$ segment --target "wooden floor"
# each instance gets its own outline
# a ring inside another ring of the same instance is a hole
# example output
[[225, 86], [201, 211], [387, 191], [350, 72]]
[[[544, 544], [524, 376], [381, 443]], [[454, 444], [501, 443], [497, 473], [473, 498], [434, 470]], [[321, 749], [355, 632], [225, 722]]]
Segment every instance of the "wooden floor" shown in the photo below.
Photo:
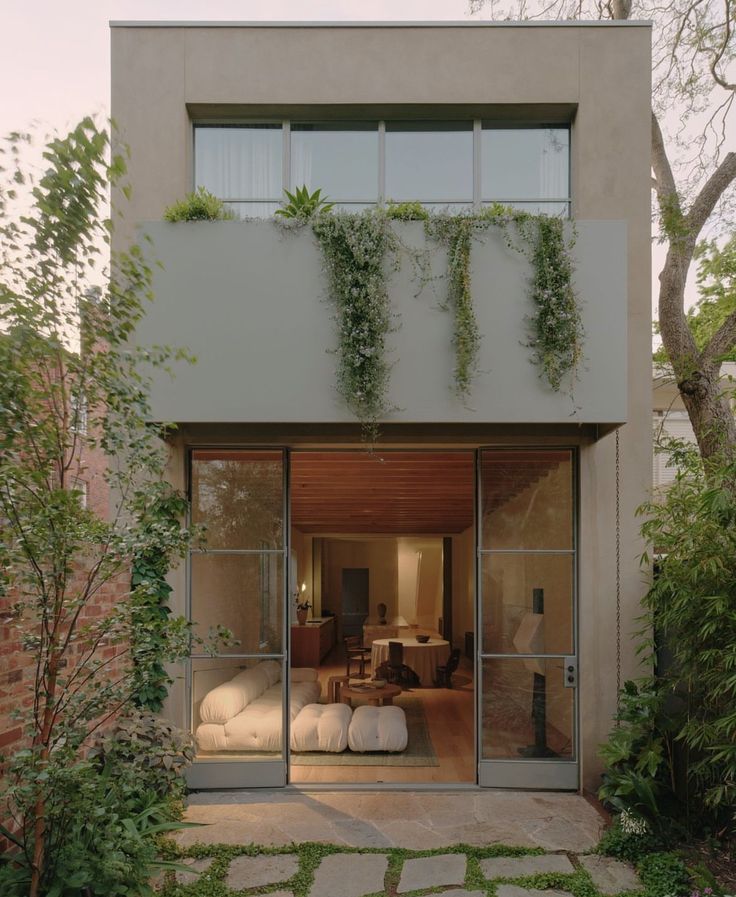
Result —
[[[474, 690], [471, 663], [463, 659], [460, 668], [453, 678], [453, 688], [414, 688], [410, 695], [422, 701], [432, 743], [440, 766], [423, 767], [292, 765], [290, 772], [290, 782], [295, 784], [308, 783], [460, 783], [475, 784]], [[340, 649], [336, 648], [327, 658], [319, 670], [323, 699], [327, 692], [327, 680], [329, 676], [345, 673], [345, 665], [340, 655]]]

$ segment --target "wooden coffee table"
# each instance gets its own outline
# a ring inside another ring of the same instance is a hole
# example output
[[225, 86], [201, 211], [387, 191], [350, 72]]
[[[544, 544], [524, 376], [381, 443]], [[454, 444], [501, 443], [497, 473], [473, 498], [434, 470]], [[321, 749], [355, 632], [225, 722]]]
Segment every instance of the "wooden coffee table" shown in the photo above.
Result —
[[340, 685], [340, 702], [351, 705], [352, 700], [359, 698], [365, 700], [369, 704], [375, 706], [391, 705], [394, 698], [400, 694], [402, 690], [400, 686], [389, 684], [380, 688], [349, 687], [346, 685]]

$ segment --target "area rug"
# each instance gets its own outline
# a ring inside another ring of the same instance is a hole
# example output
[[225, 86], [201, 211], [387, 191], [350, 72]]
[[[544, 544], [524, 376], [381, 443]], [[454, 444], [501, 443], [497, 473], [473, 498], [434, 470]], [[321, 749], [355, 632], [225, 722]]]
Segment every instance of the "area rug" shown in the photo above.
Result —
[[408, 731], [408, 744], [406, 750], [400, 753], [373, 752], [353, 753], [349, 749], [341, 753], [309, 752], [291, 752], [290, 763], [297, 766], [317, 765], [324, 766], [379, 766], [402, 767], [436, 767], [440, 765], [432, 743], [421, 699], [401, 696], [393, 702], [405, 711]]

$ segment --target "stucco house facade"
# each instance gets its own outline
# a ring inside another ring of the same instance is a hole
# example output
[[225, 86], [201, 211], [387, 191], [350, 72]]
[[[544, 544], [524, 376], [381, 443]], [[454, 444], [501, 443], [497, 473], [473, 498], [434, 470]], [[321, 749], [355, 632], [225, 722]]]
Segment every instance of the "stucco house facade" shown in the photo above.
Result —
[[[117, 245], [142, 237], [156, 261], [155, 299], [135, 338], [189, 348], [198, 361], [153, 381], [155, 418], [176, 423], [171, 439], [171, 477], [192, 499], [192, 521], [207, 527], [207, 539], [172, 576], [172, 607], [189, 615], [203, 640], [219, 625], [233, 634], [210, 653], [196, 641], [172, 688], [166, 714], [196, 736], [199, 748], [190, 783], [197, 788], [274, 786], [295, 783], [594, 789], [601, 769], [596, 749], [611, 727], [618, 683], [638, 671], [630, 636], [646, 582], [635, 510], [651, 487], [650, 184], [650, 27], [645, 23], [401, 23], [279, 24], [113, 22], [112, 27], [112, 112], [118, 140], [130, 147], [131, 200], [118, 199]], [[356, 213], [391, 202], [419, 201], [431, 210], [469, 214], [497, 204], [562, 218], [573, 247], [575, 289], [585, 336], [578, 376], [557, 392], [541, 377], [529, 347], [531, 260], [492, 227], [472, 240], [470, 276], [481, 345], [476, 375], [465, 399], [453, 391], [453, 332], [445, 301], [447, 252], [431, 244], [421, 222], [392, 222], [405, 256], [386, 276], [393, 325], [388, 336], [389, 400], [377, 443], [369, 445], [335, 386], [337, 327], [320, 249], [309, 226], [284, 231], [272, 219], [285, 190], [322, 188], [338, 209]], [[342, 750], [301, 739], [308, 714], [340, 703], [343, 639], [361, 639], [368, 673], [377, 673], [384, 630], [421, 675], [394, 700], [409, 728], [407, 749], [378, 744], [372, 762], [357, 742], [359, 694], [341, 717], [356, 737]], [[201, 185], [223, 199], [237, 220], [164, 223], [163, 209]], [[456, 651], [461, 656], [454, 683], [433, 672]], [[418, 286], [414, 258], [428, 258], [432, 277]], [[310, 605], [311, 620], [302, 627], [295, 617], [295, 598]]]

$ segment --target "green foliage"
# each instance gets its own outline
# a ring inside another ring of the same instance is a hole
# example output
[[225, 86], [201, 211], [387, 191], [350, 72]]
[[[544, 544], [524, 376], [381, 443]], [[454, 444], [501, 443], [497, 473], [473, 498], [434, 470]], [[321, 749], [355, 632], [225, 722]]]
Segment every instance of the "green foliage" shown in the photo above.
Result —
[[390, 220], [411, 221], [424, 221], [428, 220], [430, 216], [428, 211], [420, 202], [416, 201], [395, 202], [389, 201], [385, 207], [385, 214]]
[[184, 775], [185, 770], [194, 760], [195, 748], [192, 736], [162, 718], [131, 709], [125, 716], [118, 719], [112, 729], [99, 739], [94, 749], [89, 752], [89, 758], [96, 762], [103, 774], [108, 774], [114, 777], [124, 773], [133, 775], [140, 793], [153, 796], [160, 802], [180, 800], [185, 794], [186, 786]]
[[651, 854], [642, 858], [637, 866], [638, 873], [649, 897], [685, 897], [690, 894], [690, 879], [684, 862], [676, 855], [670, 852], [661, 852]]
[[471, 290], [470, 256], [474, 232], [478, 224], [472, 216], [452, 215], [440, 215], [429, 217], [425, 223], [426, 234], [446, 247], [448, 255], [448, 294], [447, 303], [453, 314], [453, 344], [455, 352], [454, 380], [457, 394], [466, 399], [471, 391], [472, 381], [477, 371], [481, 337], [476, 318]]
[[637, 820], [631, 820], [625, 812], [616, 816], [611, 825], [601, 838], [596, 848], [597, 853], [634, 863], [638, 862], [647, 855], [662, 849], [665, 845], [664, 840], [661, 836], [652, 832], [649, 828], [636, 824]]
[[[696, 253], [698, 260], [697, 284], [700, 297], [696, 305], [687, 311], [688, 323], [699, 349], [703, 349], [707, 343], [728, 317], [736, 312], [736, 235], [733, 235], [721, 249], [715, 242], [705, 242], [700, 244]], [[720, 360], [736, 361], [736, 349], [733, 349]]]
[[[172, 680], [166, 669], [166, 661], [185, 654], [191, 629], [182, 618], [173, 621], [167, 602], [172, 589], [166, 579], [171, 561], [147, 541], [134, 556], [131, 577], [133, 613], [131, 653], [133, 662], [133, 702], [136, 707], [156, 712], [161, 710]], [[181, 521], [186, 513], [187, 501], [181, 496], [164, 489], [158, 501], [150, 502], [144, 518], [140, 520], [141, 529], [150, 537], [157, 529], [166, 531], [167, 538], [174, 539], [181, 533]]]
[[322, 251], [329, 284], [330, 297], [337, 310], [336, 316], [339, 338], [337, 379], [339, 392], [362, 425], [365, 439], [372, 441], [377, 438], [378, 422], [388, 409], [388, 383], [390, 366], [386, 358], [386, 337], [391, 328], [392, 319], [386, 283], [387, 259], [397, 254], [397, 241], [384, 215], [370, 210], [359, 215], [343, 213], [317, 216], [313, 222], [313, 230]]
[[656, 830], [674, 804], [671, 722], [665, 711], [666, 694], [650, 679], [638, 683], [627, 681], [619, 695], [619, 708], [616, 717], [618, 724], [612, 731], [607, 742], [599, 749], [606, 766], [598, 797], [616, 811], [629, 813], [646, 822], [649, 827]]
[[[48, 769], [48, 797], [45, 810], [47, 833], [47, 859], [40, 884], [40, 893], [47, 897], [78, 897], [81, 892], [97, 897], [146, 897], [154, 893], [147, 882], [159, 868], [171, 868], [171, 863], [158, 861], [156, 836], [187, 826], [169, 819], [166, 804], [142, 792], [133, 767], [122, 765], [101, 774], [93, 761], [81, 760], [66, 766], [56, 764]], [[32, 884], [31, 857], [27, 851], [19, 851], [5, 857], [6, 863], [0, 866], [0, 891], [4, 897], [26, 897]]]
[[646, 520], [641, 529], [649, 545], [655, 546], [660, 555], [658, 575], [645, 599], [646, 621], [672, 654], [672, 665], [661, 673], [662, 687], [678, 698], [673, 713], [672, 731], [687, 753], [691, 812], [732, 820], [736, 803], [736, 489], [736, 462], [730, 459], [717, 459], [709, 465], [707, 479], [696, 449], [678, 446], [678, 476], [661, 502], [649, 502], [640, 509]]
[[[137, 244], [106, 261], [112, 222], [104, 216], [112, 183], [124, 191], [125, 160], [110, 151], [108, 135], [87, 118], [67, 136], [50, 142], [45, 152], [46, 170], [37, 185], [22, 167], [16, 136], [0, 151], [5, 155], [0, 195], [0, 543], [2, 547], [2, 609], [21, 644], [25, 665], [33, 671], [14, 716], [23, 731], [25, 747], [8, 762], [0, 804], [0, 817], [18, 832], [16, 859], [30, 869], [29, 897], [52, 893], [62, 874], [75, 883], [80, 866], [95, 865], [91, 878], [107, 894], [118, 894], [115, 875], [129, 881], [128, 866], [142, 876], [153, 833], [151, 791], [142, 797], [122, 764], [113, 778], [84, 758], [96, 732], [133, 701], [141, 682], [142, 660], [156, 656], [174, 661], [189, 654], [188, 621], [168, 616], [157, 626], [138, 628], [153, 593], [160, 595], [161, 574], [186, 552], [190, 534], [169, 515], [184, 510], [185, 502], [166, 482], [165, 427], [152, 424], [148, 396], [152, 371], [188, 356], [165, 347], [136, 346], [129, 340], [151, 297], [151, 263]], [[90, 465], [97, 473], [90, 490], [102, 493], [85, 507], [78, 484], [90, 476]], [[140, 576], [126, 589], [132, 564], [138, 560], [155, 568], [155, 577]]]
[[306, 222], [316, 215], [330, 212], [334, 208], [334, 204], [321, 196], [321, 189], [317, 189], [310, 195], [305, 185], [292, 192], [284, 190], [289, 202], [275, 212], [275, 215], [300, 222]]
[[580, 314], [572, 284], [572, 262], [563, 231], [563, 223], [560, 219], [538, 216], [537, 221], [537, 240], [533, 255], [534, 273], [532, 295], [537, 310], [529, 322], [533, 333], [530, 345], [534, 350], [534, 358], [552, 388], [557, 391], [561, 388], [563, 378], [570, 374], [574, 376], [582, 356], [583, 327]]
[[171, 222], [213, 220], [231, 220], [236, 216], [225, 206], [223, 202], [201, 185], [197, 190], [188, 194], [181, 200], [166, 208], [163, 214], [164, 220]]

